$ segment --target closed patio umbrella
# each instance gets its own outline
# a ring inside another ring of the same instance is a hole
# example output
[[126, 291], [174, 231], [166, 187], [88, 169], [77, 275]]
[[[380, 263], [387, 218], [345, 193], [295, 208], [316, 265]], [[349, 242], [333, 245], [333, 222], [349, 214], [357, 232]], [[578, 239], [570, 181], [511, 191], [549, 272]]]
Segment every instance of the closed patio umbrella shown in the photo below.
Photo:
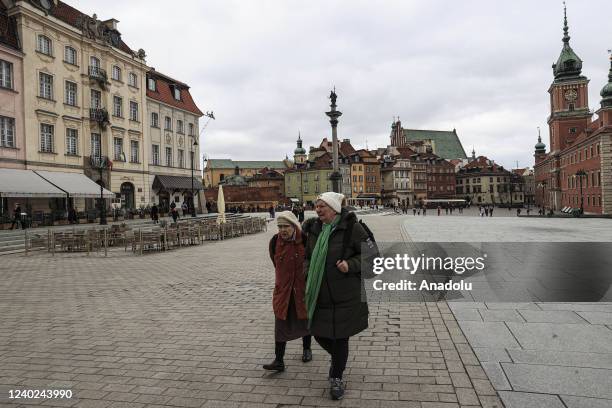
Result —
[[225, 212], [225, 203], [222, 185], [219, 185], [217, 202], [218, 212], [217, 223], [220, 224], [226, 223]]

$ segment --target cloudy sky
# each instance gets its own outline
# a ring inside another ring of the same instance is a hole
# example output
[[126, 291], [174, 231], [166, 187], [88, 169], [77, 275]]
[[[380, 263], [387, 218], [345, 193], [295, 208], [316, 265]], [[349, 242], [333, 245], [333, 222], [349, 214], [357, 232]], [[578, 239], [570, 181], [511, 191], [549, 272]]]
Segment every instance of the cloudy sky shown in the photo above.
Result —
[[[134, 49], [145, 48], [149, 66], [189, 84], [196, 102], [202, 111], [213, 110], [217, 119], [210, 122], [201, 137], [202, 153], [211, 158], [231, 158], [239, 160], [279, 160], [292, 155], [299, 129], [306, 147], [319, 144], [323, 137], [331, 137], [330, 125], [324, 113], [329, 107], [329, 90], [335, 85], [340, 109], [339, 138], [349, 138], [356, 148], [387, 146], [393, 116], [399, 116], [405, 128], [448, 130], [456, 128], [468, 156], [473, 146], [477, 152], [509, 167], [532, 165], [538, 125], [542, 130], [544, 143], [549, 144], [546, 120], [549, 110], [547, 90], [552, 80], [552, 66], [561, 51], [563, 5], [561, 0], [515, 1], [465, 0], [300, 1], [290, 0], [132, 0], [128, 2], [110, 2], [99, 0], [66, 0], [87, 14], [97, 13], [100, 19], [117, 18], [124, 41]], [[584, 62], [583, 72], [590, 80], [590, 108], [599, 107], [599, 92], [606, 82], [609, 66], [607, 50], [612, 48], [612, 0], [568, 1], [568, 16], [572, 47]]]

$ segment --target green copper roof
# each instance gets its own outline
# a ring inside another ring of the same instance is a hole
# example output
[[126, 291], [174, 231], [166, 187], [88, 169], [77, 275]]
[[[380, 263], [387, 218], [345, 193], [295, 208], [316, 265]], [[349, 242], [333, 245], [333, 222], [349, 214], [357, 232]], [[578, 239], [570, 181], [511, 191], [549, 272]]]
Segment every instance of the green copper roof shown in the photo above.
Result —
[[218, 169], [233, 169], [237, 166], [242, 169], [261, 169], [265, 167], [276, 169], [284, 169], [287, 167], [283, 161], [236, 161], [229, 159], [209, 159], [208, 162], [207, 167]]
[[454, 159], [467, 158], [465, 151], [455, 131], [418, 130], [416, 129], [402, 129], [407, 142], [414, 141], [433, 140], [433, 153], [445, 159], [449, 160]]
[[570, 38], [568, 31], [566, 9], [564, 6], [564, 29], [563, 27], [564, 35], [562, 40], [563, 42], [563, 47], [560, 55], [556, 63], [552, 65], [555, 81], [558, 82], [579, 77], [580, 77], [582, 65], [582, 61], [573, 50], [569, 44]]
[[612, 57], [611, 55], [610, 61], [611, 65], [608, 77], [609, 81], [608, 82], [602, 89], [600, 93], [602, 97], [601, 106], [604, 107], [612, 107]]

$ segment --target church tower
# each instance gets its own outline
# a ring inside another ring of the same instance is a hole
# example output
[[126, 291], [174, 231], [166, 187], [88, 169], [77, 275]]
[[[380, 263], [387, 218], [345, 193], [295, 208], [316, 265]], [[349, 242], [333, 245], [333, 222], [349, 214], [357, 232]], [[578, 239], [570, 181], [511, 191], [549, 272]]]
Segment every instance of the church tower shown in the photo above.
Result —
[[573, 50], [570, 45], [570, 38], [568, 31], [566, 8], [564, 4], [563, 47], [557, 62], [552, 65], [554, 77], [553, 82], [549, 88], [551, 112], [548, 120], [550, 135], [550, 152], [554, 153], [562, 150], [573, 142], [578, 135], [588, 126], [591, 116], [588, 105], [588, 79], [581, 75], [582, 61]]
[[600, 123], [600, 127], [607, 126], [612, 126], [612, 53], [610, 56], [610, 69], [608, 77], [608, 82], [602, 89], [600, 93], [601, 97], [601, 105], [600, 109], [596, 112], [598, 116]]
[[306, 152], [302, 145], [302, 141], [300, 133], [298, 133], [297, 146], [295, 150], [294, 151], [294, 162], [296, 167], [298, 167], [303, 166], [306, 162], [307, 157]]

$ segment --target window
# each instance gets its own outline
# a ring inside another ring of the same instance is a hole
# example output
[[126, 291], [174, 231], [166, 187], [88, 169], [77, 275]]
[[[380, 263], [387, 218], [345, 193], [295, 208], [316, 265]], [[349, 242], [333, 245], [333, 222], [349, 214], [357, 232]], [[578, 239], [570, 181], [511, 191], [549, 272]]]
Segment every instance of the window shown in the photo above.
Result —
[[170, 167], [172, 166], [172, 148], [170, 147], [166, 147], [165, 149], [166, 161], [166, 165]]
[[154, 127], [158, 128], [159, 126], [159, 117], [158, 113], [154, 112], [152, 112], [151, 115], [151, 126]]
[[100, 68], [100, 61], [97, 57], [93, 56], [91, 56], [90, 59], [90, 66], [95, 69], [94, 70], [98, 71]]
[[15, 123], [14, 118], [5, 117], [0, 115], [0, 146], [5, 147], [15, 147], [15, 139], [14, 135], [15, 131]]
[[122, 108], [122, 98], [118, 96], [114, 96], [113, 99], [113, 115], [117, 117], [123, 117]]
[[13, 87], [12, 81], [13, 73], [13, 65], [6, 61], [0, 59], [0, 87], [12, 89]]
[[52, 100], [53, 98], [53, 76], [43, 73], [39, 73], [39, 96], [42, 98]]
[[181, 99], [180, 89], [176, 86], [174, 86], [173, 91], [174, 99], [176, 99], [178, 101], [182, 100]]
[[47, 124], [41, 124], [40, 129], [40, 148], [41, 152], [52, 153], [53, 151], [53, 144], [54, 126]]
[[160, 160], [159, 153], [159, 145], [153, 144], [152, 147], [152, 164], [155, 165], [159, 165]]
[[164, 129], [167, 130], [172, 130], [172, 121], [170, 117], [169, 116], [165, 116], [165, 122]]
[[180, 168], [184, 168], [184, 151], [180, 149], [178, 151], [178, 167]]
[[64, 62], [65, 62], [72, 65], [77, 65], [77, 53], [75, 49], [69, 46], [66, 46], [65, 49], [64, 58]]
[[189, 133], [190, 136], [194, 136], [194, 125], [193, 123], [189, 123], [188, 125]]
[[139, 142], [135, 140], [131, 140], [130, 143], [130, 162], [133, 163], [139, 163]]
[[151, 91], [156, 91], [156, 83], [155, 79], [151, 78], [148, 78], [147, 82], [148, 88]]
[[47, 37], [43, 35], [38, 35], [38, 46], [37, 51], [50, 56], [52, 55], [52, 44], [51, 40]]
[[75, 157], [78, 153], [78, 130], [73, 128], [67, 128], [66, 131], [66, 155], [75, 155]]
[[177, 132], [182, 134], [183, 133], [184, 133], [183, 121], [181, 120], [177, 120]]
[[101, 108], [101, 98], [102, 100], [101, 92], [97, 90], [93, 89], [91, 91], [91, 108], [93, 108], [97, 109]]
[[571, 134], [575, 134], [577, 130], [577, 128], [576, 127], [573, 127], [569, 128], [569, 133]]
[[114, 150], [113, 148], [114, 154], [114, 160], [120, 161], [124, 161], [123, 154], [123, 138], [117, 137], [115, 137], [114, 140], [113, 144]]
[[92, 157], [101, 157], [101, 135], [98, 133], [91, 133], [91, 151], [90, 153]]
[[112, 79], [119, 81], [121, 81], [121, 68], [115, 65], [112, 68]]
[[138, 121], [138, 103], [133, 101], [130, 101], [130, 120], [134, 121]]
[[73, 106], [77, 106], [77, 83], [72, 82], [70, 81], [66, 81], [65, 84], [65, 104]]
[[130, 72], [128, 76], [128, 85], [133, 87], [137, 87], [137, 75], [135, 74], [136, 73]]

